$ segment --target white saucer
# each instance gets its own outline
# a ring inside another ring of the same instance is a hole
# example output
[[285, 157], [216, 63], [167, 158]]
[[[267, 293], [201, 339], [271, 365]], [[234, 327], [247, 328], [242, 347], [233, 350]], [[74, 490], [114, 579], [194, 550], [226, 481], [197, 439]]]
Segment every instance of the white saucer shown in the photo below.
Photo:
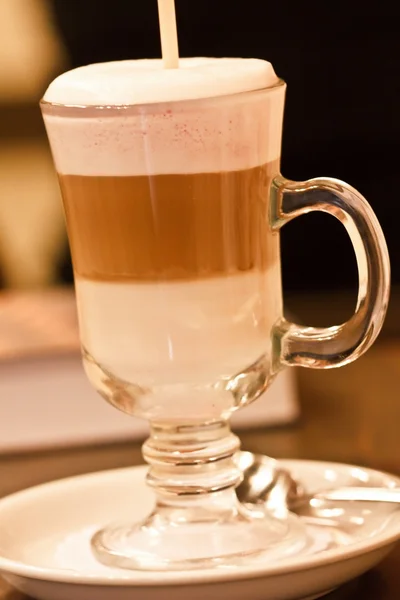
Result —
[[[329, 514], [330, 526], [307, 526], [310, 542], [300, 554], [274, 561], [261, 561], [241, 567], [187, 572], [152, 573], [112, 569], [98, 564], [91, 554], [89, 543], [92, 533], [103, 525], [116, 520], [136, 519], [145, 515], [152, 506], [152, 494], [144, 485], [145, 466], [91, 474], [49, 483], [12, 495], [0, 501], [0, 570], [6, 580], [20, 590], [40, 600], [171, 600], [202, 600], [206, 598], [222, 600], [288, 600], [317, 597], [361, 574], [378, 563], [393, 547], [400, 535], [400, 509], [388, 504], [343, 503]], [[400, 479], [383, 473], [346, 465], [308, 461], [281, 461], [311, 491], [328, 488], [334, 485], [372, 485], [390, 487], [400, 485]]]

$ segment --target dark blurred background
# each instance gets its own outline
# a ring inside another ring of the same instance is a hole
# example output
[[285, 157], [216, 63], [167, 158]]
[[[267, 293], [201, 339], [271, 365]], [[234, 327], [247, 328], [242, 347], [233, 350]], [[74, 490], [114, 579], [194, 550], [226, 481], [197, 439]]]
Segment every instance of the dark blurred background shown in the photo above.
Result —
[[[400, 129], [400, 78], [398, 64], [400, 41], [397, 15], [363, 11], [351, 14], [351, 2], [341, 7], [327, 3], [320, 5], [320, 13], [292, 11], [288, 2], [273, 3], [262, 0], [176, 0], [181, 56], [195, 55], [259, 57], [272, 62], [278, 75], [288, 82], [288, 90], [283, 143], [282, 173], [287, 177], [300, 180], [315, 176], [331, 176], [346, 180], [365, 195], [377, 213], [387, 238], [392, 262], [394, 283], [400, 283], [400, 242], [397, 232], [400, 227], [400, 211], [396, 184]], [[156, 0], [25, 0], [25, 4], [40, 9], [47, 34], [36, 31], [36, 36], [47, 36], [52, 40], [46, 52], [57, 56], [57, 61], [50, 61], [34, 93], [26, 101], [10, 97], [0, 104], [0, 132], [2, 145], [41, 144], [42, 152], [46, 143], [37, 103], [39, 95], [54, 76], [63, 70], [92, 62], [141, 57], [160, 57], [160, 47]], [[317, 214], [298, 219], [286, 226], [282, 236], [284, 285], [287, 292], [342, 290], [353, 294], [357, 285], [356, 265], [350, 242], [340, 224], [328, 216]], [[48, 206], [31, 224], [26, 222], [26, 206], [33, 212], [29, 177], [25, 174], [18, 178], [27, 181], [22, 219], [31, 235], [35, 229], [42, 255], [46, 255], [47, 269], [41, 278], [12, 276], [9, 258], [4, 258], [3, 285], [21, 286], [73, 280], [66, 238], [60, 214], [54, 215]], [[13, 232], [0, 237], [0, 255], [7, 255], [6, 240], [17, 236], [19, 224]], [[46, 162], [47, 184], [41, 185], [47, 192], [54, 184], [50, 163]], [[53, 219], [58, 233], [47, 233], [51, 242], [46, 246], [44, 224], [50, 225]], [[20, 245], [31, 262], [29, 235]], [[19, 250], [12, 268], [22, 270]], [[7, 197], [2, 194], [0, 204], [7, 203]], [[15, 0], [2, 0], [11, 6]], [[37, 59], [30, 54], [31, 65]]]

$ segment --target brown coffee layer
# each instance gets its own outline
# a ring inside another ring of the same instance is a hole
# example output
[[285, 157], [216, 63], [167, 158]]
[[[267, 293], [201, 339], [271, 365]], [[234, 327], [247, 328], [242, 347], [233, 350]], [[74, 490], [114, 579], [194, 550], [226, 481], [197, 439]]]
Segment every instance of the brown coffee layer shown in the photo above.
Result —
[[268, 212], [271, 181], [278, 171], [278, 161], [243, 171], [194, 174], [121, 177], [59, 175], [65, 208], [74, 268], [77, 275], [94, 280], [123, 281], [183, 280], [209, 277], [256, 269], [264, 269], [277, 260], [279, 251], [279, 236], [270, 232]]

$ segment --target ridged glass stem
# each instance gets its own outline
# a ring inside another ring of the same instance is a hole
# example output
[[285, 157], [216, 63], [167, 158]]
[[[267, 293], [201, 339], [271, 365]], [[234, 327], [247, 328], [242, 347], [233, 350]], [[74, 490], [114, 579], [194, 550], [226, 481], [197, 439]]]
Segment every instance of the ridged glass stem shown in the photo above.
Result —
[[146, 481], [154, 490], [159, 505], [176, 505], [183, 496], [186, 502], [190, 497], [194, 500], [204, 501], [204, 497], [209, 494], [229, 490], [234, 491], [235, 487], [241, 482], [241, 474], [234, 461], [234, 455], [239, 450], [240, 444], [238, 437], [231, 432], [227, 422], [223, 421], [215, 423], [191, 426], [152, 425], [150, 438], [143, 445], [143, 457], [150, 466]]

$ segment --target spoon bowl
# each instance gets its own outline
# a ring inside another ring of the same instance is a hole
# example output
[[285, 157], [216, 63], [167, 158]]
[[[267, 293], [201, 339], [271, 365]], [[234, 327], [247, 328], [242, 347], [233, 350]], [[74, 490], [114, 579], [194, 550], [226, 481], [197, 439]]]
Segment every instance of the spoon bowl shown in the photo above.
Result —
[[300, 501], [306, 496], [305, 491], [301, 484], [292, 477], [289, 471], [280, 466], [278, 461], [261, 454], [256, 454], [249, 452], [243, 451], [238, 453], [237, 458], [237, 464], [243, 475], [242, 481], [236, 491], [239, 500], [242, 504], [251, 506], [263, 504], [270, 513], [280, 513], [284, 510], [288, 510], [292, 506], [299, 505]]

